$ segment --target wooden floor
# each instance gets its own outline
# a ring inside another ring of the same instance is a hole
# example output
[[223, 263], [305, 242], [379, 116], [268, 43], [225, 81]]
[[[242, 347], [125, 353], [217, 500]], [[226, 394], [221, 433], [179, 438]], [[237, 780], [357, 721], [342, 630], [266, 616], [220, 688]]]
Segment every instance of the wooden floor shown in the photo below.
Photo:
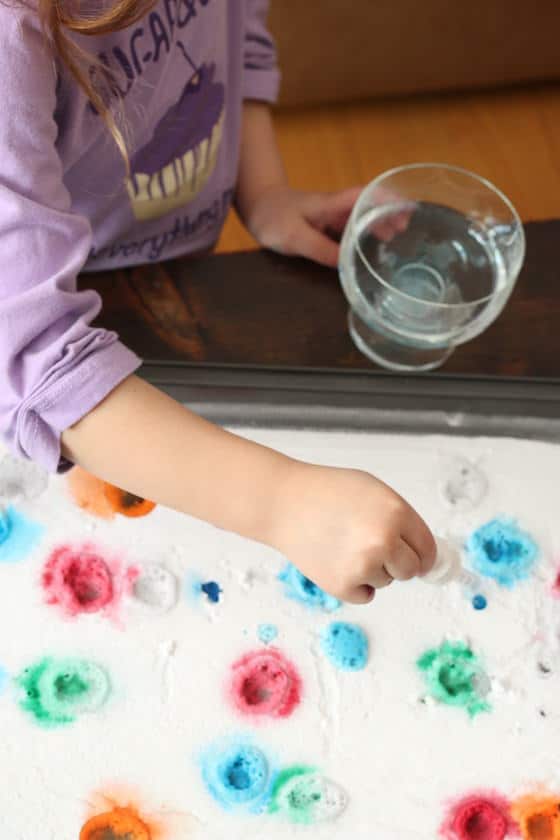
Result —
[[[462, 166], [490, 179], [510, 197], [524, 220], [560, 218], [560, 85], [502, 92], [419, 98], [277, 113], [276, 121], [279, 139], [293, 186], [305, 189], [333, 190], [367, 182], [384, 170], [400, 164], [423, 161], [439, 161]], [[218, 250], [231, 251], [254, 247], [254, 243], [233, 216], [226, 225]]]

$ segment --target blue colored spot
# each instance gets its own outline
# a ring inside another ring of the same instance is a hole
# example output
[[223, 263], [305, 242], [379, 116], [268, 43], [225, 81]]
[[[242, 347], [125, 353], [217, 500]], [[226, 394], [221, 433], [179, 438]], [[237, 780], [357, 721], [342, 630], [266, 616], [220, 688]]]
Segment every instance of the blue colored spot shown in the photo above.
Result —
[[29, 520], [12, 507], [0, 511], [0, 563], [17, 562], [24, 559], [33, 549], [41, 537], [44, 530], [42, 526]]
[[200, 588], [203, 593], [207, 595], [209, 601], [213, 603], [217, 603], [220, 601], [220, 597], [222, 593], [222, 590], [218, 584], [218, 583], [212, 581], [205, 583], [201, 584]]
[[277, 638], [278, 634], [278, 629], [275, 625], [271, 624], [260, 624], [258, 627], [258, 636], [259, 640], [265, 644], [269, 644]]
[[341, 606], [341, 602], [337, 599], [324, 591], [301, 573], [296, 567], [289, 563], [286, 566], [279, 576], [279, 580], [284, 583], [285, 594], [290, 598], [299, 602], [309, 607], [322, 610], [328, 612], [333, 612]]
[[188, 573], [185, 580], [184, 589], [186, 598], [193, 604], [199, 602], [203, 594], [210, 603], [218, 603], [221, 599], [223, 591], [218, 583], [214, 581], [203, 581], [193, 573]]
[[6, 671], [0, 666], [0, 695], [6, 686], [8, 679], [8, 675]]
[[266, 806], [270, 793], [273, 777], [267, 758], [260, 749], [243, 740], [234, 740], [210, 748], [203, 756], [201, 762], [201, 770], [203, 779], [209, 792], [218, 804], [226, 810], [241, 809], [256, 813], [262, 812]]
[[356, 671], [364, 669], [368, 661], [369, 645], [368, 640], [363, 630], [356, 625], [342, 622], [333, 622], [322, 632], [321, 645], [325, 654], [335, 667], [344, 670]]
[[487, 599], [482, 595], [478, 594], [473, 597], [472, 602], [474, 609], [480, 611], [486, 609], [487, 605]]
[[530, 535], [522, 531], [513, 520], [503, 519], [495, 519], [474, 532], [467, 542], [466, 548], [471, 557], [474, 570], [483, 576], [493, 579], [502, 586], [510, 588], [520, 581], [528, 578], [532, 568], [539, 555], [538, 547]]

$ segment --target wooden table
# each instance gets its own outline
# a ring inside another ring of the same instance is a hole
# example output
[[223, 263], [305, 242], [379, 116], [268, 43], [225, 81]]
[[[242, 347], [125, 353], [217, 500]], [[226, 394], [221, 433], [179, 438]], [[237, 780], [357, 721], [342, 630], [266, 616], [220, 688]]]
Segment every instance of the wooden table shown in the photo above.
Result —
[[[302, 261], [283, 258], [262, 251], [182, 260], [107, 273], [82, 275], [81, 287], [94, 287], [102, 296], [104, 305], [100, 323], [119, 333], [124, 341], [149, 363], [189, 363], [260, 368], [367, 372], [371, 376], [384, 375], [355, 349], [347, 333], [347, 307], [335, 272]], [[510, 302], [501, 317], [480, 337], [458, 348], [441, 370], [422, 376], [431, 380], [452, 375], [503, 379], [560, 380], [560, 220], [526, 224], [527, 248], [526, 262]]]

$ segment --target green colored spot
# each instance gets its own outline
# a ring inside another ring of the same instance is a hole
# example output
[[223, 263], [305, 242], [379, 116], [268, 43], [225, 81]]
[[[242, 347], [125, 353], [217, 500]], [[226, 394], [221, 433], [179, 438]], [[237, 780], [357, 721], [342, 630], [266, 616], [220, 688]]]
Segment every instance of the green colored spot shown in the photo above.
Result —
[[[305, 795], [305, 781], [315, 772], [313, 768], [302, 766], [293, 766], [280, 772], [276, 778], [272, 791], [269, 809], [270, 813], [280, 813], [294, 823], [309, 824], [313, 822], [310, 804]], [[304, 783], [302, 787], [300, 782]]]
[[479, 660], [468, 646], [462, 643], [443, 642], [439, 648], [427, 651], [417, 662], [418, 667], [422, 671], [430, 693], [435, 700], [444, 704], [464, 708], [472, 717], [481, 712], [490, 710], [490, 706], [482, 692], [482, 685], [488, 681]]
[[88, 685], [77, 673], [67, 673], [57, 677], [54, 684], [55, 694], [58, 700], [66, 700], [77, 697], [84, 694], [88, 691]]
[[310, 825], [335, 819], [342, 813], [346, 806], [346, 795], [339, 787], [312, 768], [301, 766], [293, 766], [280, 772], [276, 778], [272, 791], [269, 806], [269, 812], [279, 814], [294, 824]]
[[33, 716], [38, 723], [46, 728], [69, 724], [75, 721], [81, 714], [93, 712], [104, 704], [110, 692], [110, 682], [104, 670], [94, 663], [79, 659], [56, 659], [47, 657], [25, 669], [15, 682], [23, 692], [19, 702], [23, 710]]

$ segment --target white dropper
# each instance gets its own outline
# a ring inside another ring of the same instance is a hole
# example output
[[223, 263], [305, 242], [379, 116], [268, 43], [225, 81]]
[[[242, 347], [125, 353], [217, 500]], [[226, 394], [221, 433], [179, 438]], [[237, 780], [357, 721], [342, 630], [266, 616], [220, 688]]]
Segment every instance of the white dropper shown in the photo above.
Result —
[[420, 578], [425, 583], [443, 585], [455, 581], [467, 586], [473, 586], [476, 582], [475, 576], [465, 570], [462, 563], [460, 551], [449, 541], [440, 537], [436, 537], [437, 553], [435, 563], [430, 572]]

